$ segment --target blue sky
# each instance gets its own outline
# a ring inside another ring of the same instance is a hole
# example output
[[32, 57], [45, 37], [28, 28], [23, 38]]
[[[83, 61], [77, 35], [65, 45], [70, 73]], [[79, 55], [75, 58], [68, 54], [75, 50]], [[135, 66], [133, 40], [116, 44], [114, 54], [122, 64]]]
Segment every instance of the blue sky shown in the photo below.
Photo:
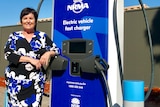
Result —
[[[15, 25], [19, 22], [19, 18], [21, 10], [26, 7], [31, 7], [37, 10], [38, 5], [40, 1], [41, 0], [0, 0], [1, 4], [0, 2], [0, 26], [4, 26]], [[52, 17], [52, 0], [44, 0], [39, 13], [39, 18], [47, 18]]]
[[[151, 7], [160, 7], [160, 0], [142, 0], [143, 4], [145, 4]], [[124, 0], [124, 5], [126, 6], [139, 5], [139, 0]]]
[[[37, 9], [38, 5], [40, 1], [41, 0], [0, 0], [1, 1], [0, 6], [0, 26], [8, 26], [17, 24], [19, 21], [19, 16], [22, 9], [26, 7], [31, 7], [35, 9]], [[39, 18], [47, 18], [52, 17], [52, 3], [53, 5], [52, 1], [54, 0], [44, 0], [39, 13]], [[160, 0], [142, 0], [144, 4], [146, 4], [151, 7], [159, 7], [160, 5]], [[138, 0], [124, 0], [124, 4], [125, 8], [126, 6], [139, 5], [139, 4]]]

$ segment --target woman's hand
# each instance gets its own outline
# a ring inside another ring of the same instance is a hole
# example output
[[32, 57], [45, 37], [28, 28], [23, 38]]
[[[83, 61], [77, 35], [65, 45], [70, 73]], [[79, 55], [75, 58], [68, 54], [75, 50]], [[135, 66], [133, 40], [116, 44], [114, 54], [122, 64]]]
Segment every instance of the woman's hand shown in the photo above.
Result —
[[35, 66], [37, 70], [41, 68], [42, 64], [41, 64], [40, 60], [36, 59], [31, 59], [30, 63]]
[[40, 59], [40, 63], [44, 66], [48, 66], [48, 65], [50, 61], [50, 57], [54, 56], [55, 54], [55, 52], [53, 51], [48, 51], [46, 52], [42, 55]]
[[31, 58], [32, 57], [22, 56], [21, 56], [19, 60], [19, 62], [29, 62], [36, 67], [37, 70], [41, 68], [42, 64], [41, 64], [40, 60]]

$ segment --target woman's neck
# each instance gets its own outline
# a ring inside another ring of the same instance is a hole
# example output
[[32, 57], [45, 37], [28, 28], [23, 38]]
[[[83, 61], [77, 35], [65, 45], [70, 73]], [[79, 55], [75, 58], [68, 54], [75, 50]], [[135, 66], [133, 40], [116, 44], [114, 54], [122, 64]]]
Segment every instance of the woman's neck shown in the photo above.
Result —
[[34, 30], [23, 30], [24, 35], [25, 34], [29, 34], [27, 35], [32, 34], [34, 33]]
[[34, 32], [30, 32], [22, 31], [22, 33], [27, 41], [30, 42], [31, 41], [34, 34]]

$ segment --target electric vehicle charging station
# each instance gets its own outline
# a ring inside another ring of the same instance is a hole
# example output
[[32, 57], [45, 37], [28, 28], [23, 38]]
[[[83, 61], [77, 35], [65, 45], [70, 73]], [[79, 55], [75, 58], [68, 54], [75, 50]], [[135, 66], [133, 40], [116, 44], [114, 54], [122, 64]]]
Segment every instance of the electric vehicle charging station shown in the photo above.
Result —
[[[118, 55], [114, 33], [114, 27], [113, 23], [114, 21], [113, 17], [114, 1], [110, 0], [100, 0], [102, 1], [96, 0], [92, 1], [84, 0], [69, 0], [65, 1], [57, 0], [53, 0], [53, 39], [57, 46], [61, 48], [62, 55], [68, 58], [68, 64], [67, 68], [64, 72], [59, 75], [52, 73], [51, 86], [51, 92], [50, 103], [51, 107], [106, 107], [107, 103], [106, 92], [105, 92], [98, 73], [94, 73], [94, 77], [92, 72], [86, 70], [90, 70], [89, 64], [95, 65], [93, 61], [86, 63], [82, 62], [86, 59], [91, 56], [99, 56], [98, 59], [103, 59], [109, 64], [109, 68], [105, 75], [107, 79], [109, 86], [111, 94], [111, 99], [113, 104], [117, 103], [122, 107], [123, 100], [121, 83], [120, 78], [119, 66], [118, 59]], [[118, 19], [117, 17], [118, 25], [119, 41], [120, 45], [121, 55], [123, 55], [123, 16], [124, 18], [123, 11], [123, 0], [117, 2], [117, 7], [118, 7], [117, 11]], [[88, 73], [81, 74], [81, 69]], [[122, 61], [122, 67], [123, 65], [123, 59]]]

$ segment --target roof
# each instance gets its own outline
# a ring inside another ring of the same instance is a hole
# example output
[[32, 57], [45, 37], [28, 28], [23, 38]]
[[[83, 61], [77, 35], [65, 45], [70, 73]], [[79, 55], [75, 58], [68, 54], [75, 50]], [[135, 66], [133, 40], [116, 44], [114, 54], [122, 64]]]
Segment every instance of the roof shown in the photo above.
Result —
[[[135, 10], [140, 10], [141, 9], [141, 5], [137, 5], [133, 6], [129, 6], [124, 8], [124, 11]], [[144, 8], [149, 8], [149, 6], [145, 4], [143, 4]]]

